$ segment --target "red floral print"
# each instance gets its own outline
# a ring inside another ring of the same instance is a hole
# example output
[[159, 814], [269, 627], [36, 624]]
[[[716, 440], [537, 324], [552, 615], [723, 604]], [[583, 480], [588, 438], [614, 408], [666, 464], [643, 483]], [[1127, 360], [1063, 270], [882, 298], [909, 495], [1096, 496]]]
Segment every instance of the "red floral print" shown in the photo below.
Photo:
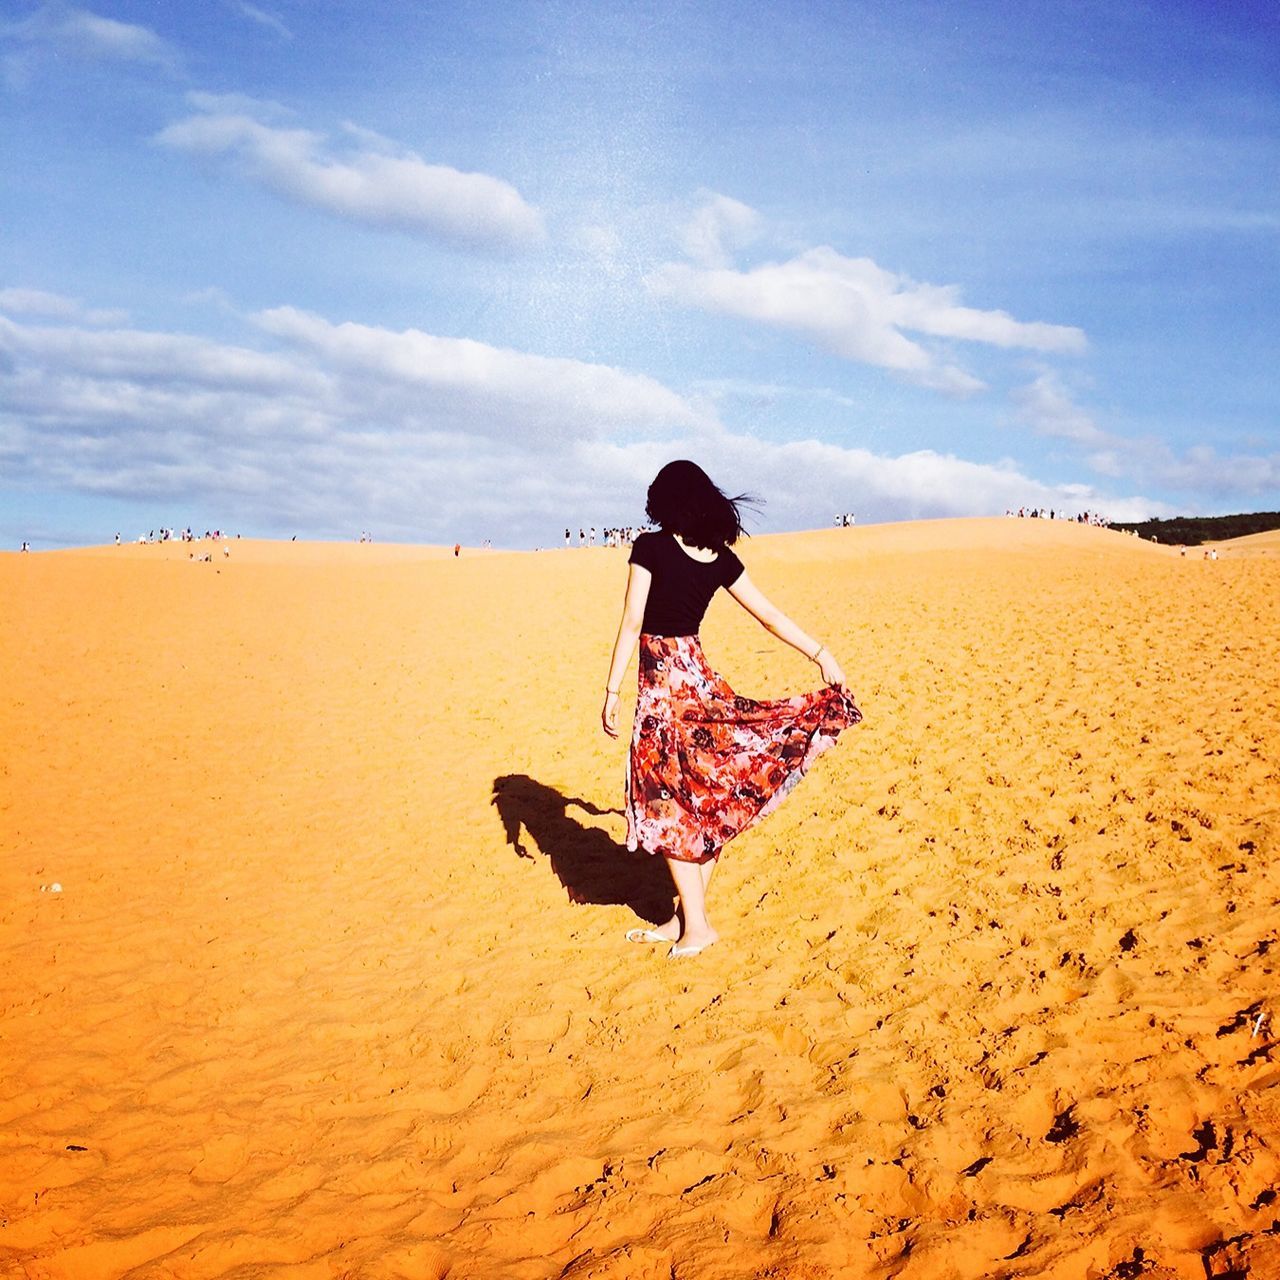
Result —
[[628, 847], [682, 861], [701, 862], [717, 856], [723, 845], [775, 809], [821, 753], [834, 745], [840, 732], [862, 721], [861, 713], [848, 695], [832, 687], [784, 699], [757, 701], [737, 695], [707, 662], [698, 637], [643, 635], [640, 640], [638, 697], [627, 771], [626, 806]]

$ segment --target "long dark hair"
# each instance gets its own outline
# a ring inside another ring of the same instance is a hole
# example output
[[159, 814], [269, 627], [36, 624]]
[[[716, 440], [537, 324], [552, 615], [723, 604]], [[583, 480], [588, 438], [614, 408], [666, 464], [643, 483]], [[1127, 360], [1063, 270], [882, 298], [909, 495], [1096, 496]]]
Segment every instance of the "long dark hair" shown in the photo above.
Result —
[[665, 531], [676, 534], [692, 546], [707, 549], [718, 549], [731, 545], [746, 532], [742, 522], [742, 507], [758, 506], [761, 500], [747, 493], [730, 497], [720, 490], [701, 467], [691, 461], [682, 459], [670, 462], [661, 469], [647, 490], [646, 511], [650, 519]]

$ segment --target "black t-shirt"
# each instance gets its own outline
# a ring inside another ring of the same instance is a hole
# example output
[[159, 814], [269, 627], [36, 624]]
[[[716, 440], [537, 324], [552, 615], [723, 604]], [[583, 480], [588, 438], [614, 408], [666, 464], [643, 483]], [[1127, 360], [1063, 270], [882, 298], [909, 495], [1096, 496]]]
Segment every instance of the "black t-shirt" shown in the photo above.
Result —
[[737, 556], [727, 547], [720, 550], [715, 560], [705, 563], [694, 559], [677, 542], [672, 534], [662, 532], [640, 534], [633, 546], [629, 561], [648, 570], [653, 577], [643, 617], [642, 629], [645, 634], [676, 636], [696, 634], [710, 602], [718, 588], [731, 586], [743, 574], [744, 566]]

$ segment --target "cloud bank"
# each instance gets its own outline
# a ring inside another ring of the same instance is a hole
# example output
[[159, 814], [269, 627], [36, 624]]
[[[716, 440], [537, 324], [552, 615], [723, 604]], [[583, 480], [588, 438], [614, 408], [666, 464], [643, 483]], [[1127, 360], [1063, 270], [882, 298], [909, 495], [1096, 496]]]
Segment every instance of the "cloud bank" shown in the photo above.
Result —
[[[767, 528], [825, 525], [836, 511], [856, 511], [861, 519], [990, 514], [1028, 502], [1074, 510], [1104, 503], [1090, 487], [1041, 485], [1011, 465], [980, 464], [930, 450], [892, 456], [813, 440], [770, 443], [728, 428], [705, 406], [645, 375], [582, 361], [549, 358], [464, 339], [336, 321], [284, 306], [251, 316], [242, 343], [227, 343], [187, 334], [0, 319], [0, 468], [8, 483], [155, 503], [157, 522], [186, 523], [194, 507], [225, 524], [247, 521], [249, 531], [283, 533], [299, 528], [336, 537], [371, 528], [383, 536], [435, 541], [490, 537], [500, 545], [548, 545], [566, 524], [635, 522], [641, 518], [644, 489], [657, 467], [674, 456], [694, 456], [735, 489], [754, 489], [768, 498]], [[1110, 499], [1102, 508], [1115, 516], [1150, 512], [1150, 502]]]

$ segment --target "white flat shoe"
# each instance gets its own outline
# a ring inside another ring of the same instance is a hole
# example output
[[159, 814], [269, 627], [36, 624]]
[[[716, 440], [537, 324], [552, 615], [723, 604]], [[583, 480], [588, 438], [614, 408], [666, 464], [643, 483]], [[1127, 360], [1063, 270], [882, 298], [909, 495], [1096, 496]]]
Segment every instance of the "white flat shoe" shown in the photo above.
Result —
[[691, 958], [698, 955], [714, 944], [714, 941], [702, 944], [691, 944], [685, 945], [677, 944], [673, 945], [668, 953], [668, 958]]
[[627, 941], [631, 943], [673, 943], [673, 939], [655, 930], [648, 928], [634, 928], [627, 931], [625, 936]]

